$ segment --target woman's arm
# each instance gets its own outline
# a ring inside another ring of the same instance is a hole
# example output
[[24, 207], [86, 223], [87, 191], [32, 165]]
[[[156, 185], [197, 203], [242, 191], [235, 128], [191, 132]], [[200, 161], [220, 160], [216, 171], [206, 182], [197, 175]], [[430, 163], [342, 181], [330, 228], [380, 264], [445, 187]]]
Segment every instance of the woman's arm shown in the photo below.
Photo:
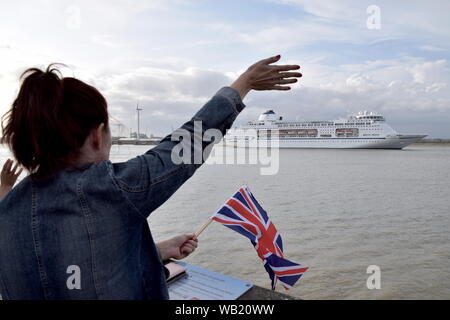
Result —
[[143, 218], [147, 218], [151, 213], [173, 195], [179, 187], [187, 181], [206, 160], [211, 144], [220, 142], [206, 139], [204, 134], [214, 129], [222, 138], [244, 107], [242, 100], [250, 90], [291, 90], [286, 84], [295, 83], [302, 74], [290, 71], [299, 69], [299, 65], [271, 65], [279, 60], [280, 55], [257, 62], [250, 67], [229, 87], [223, 88], [195, 114], [193, 118], [170, 135], [164, 138], [159, 145], [142, 155], [123, 163], [113, 164], [110, 173], [115, 183], [124, 193], [128, 199], [140, 213]]
[[107, 163], [110, 167], [109, 173], [115, 184], [123, 193], [143, 218], [147, 218], [151, 213], [173, 195], [178, 188], [187, 181], [206, 160], [205, 150], [213, 142], [203, 141], [204, 133], [212, 128], [221, 134], [225, 134], [226, 130], [230, 128], [235, 119], [244, 106], [238, 93], [233, 89], [227, 87], [222, 89], [195, 114], [193, 118], [171, 134], [163, 139], [157, 146], [142, 155], [123, 163]]

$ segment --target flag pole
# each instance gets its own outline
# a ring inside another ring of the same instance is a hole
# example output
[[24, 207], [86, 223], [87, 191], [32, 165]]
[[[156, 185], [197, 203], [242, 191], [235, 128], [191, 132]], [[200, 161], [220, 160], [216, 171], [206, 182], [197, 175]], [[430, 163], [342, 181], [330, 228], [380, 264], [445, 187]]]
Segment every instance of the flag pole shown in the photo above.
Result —
[[213, 219], [211, 218], [207, 220], [195, 233], [196, 237], [198, 238], [203, 231], [213, 222]]

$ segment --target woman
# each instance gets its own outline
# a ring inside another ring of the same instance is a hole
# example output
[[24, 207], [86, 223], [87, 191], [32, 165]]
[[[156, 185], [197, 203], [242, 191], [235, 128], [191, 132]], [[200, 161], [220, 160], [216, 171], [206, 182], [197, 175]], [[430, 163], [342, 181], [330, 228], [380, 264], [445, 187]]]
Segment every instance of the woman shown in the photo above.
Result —
[[[25, 72], [19, 94], [4, 119], [3, 141], [9, 145], [18, 163], [30, 172], [0, 203], [0, 292], [4, 299], [168, 299], [165, 274], [162, 261], [171, 258], [182, 259], [193, 251], [198, 243], [194, 235], [180, 236], [158, 244], [154, 243], [147, 221], [148, 216], [171, 196], [201, 165], [192, 160], [176, 164], [171, 158], [172, 151], [178, 144], [170, 135], [162, 140], [160, 144], [146, 153], [123, 163], [110, 163], [109, 158], [111, 142], [106, 101], [96, 89], [74, 78], [61, 78], [55, 68], [51, 66], [44, 72], [38, 69], [31, 69]], [[222, 88], [194, 117], [180, 128], [194, 134], [194, 121], [201, 121], [203, 133], [209, 129], [219, 129], [224, 135], [244, 106], [242, 100], [250, 90], [289, 90], [286, 84], [294, 83], [302, 74], [290, 71], [301, 68], [295, 65], [274, 66], [281, 56], [277, 56], [255, 63], [229, 87]], [[71, 281], [79, 281], [75, 286]]]

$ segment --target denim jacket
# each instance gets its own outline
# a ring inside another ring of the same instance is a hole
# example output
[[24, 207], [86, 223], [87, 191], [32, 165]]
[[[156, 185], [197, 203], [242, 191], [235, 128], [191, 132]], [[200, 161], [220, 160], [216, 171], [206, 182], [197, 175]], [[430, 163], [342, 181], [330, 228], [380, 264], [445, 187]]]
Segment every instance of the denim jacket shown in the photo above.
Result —
[[[31, 176], [25, 177], [0, 203], [0, 294], [5, 299], [169, 299], [165, 274], [158, 250], [152, 237], [147, 220], [149, 215], [172, 196], [180, 186], [192, 176], [201, 163], [174, 163], [170, 155], [180, 141], [172, 141], [172, 134], [163, 139], [159, 145], [144, 154], [122, 163], [101, 162], [97, 164], [87, 164], [82, 170], [64, 169], [47, 180], [37, 180]], [[238, 93], [232, 88], [224, 87], [189, 121], [180, 128], [194, 133], [194, 121], [201, 121], [203, 132], [211, 128], [219, 129], [224, 135], [244, 106]], [[203, 150], [212, 143], [200, 143]]]

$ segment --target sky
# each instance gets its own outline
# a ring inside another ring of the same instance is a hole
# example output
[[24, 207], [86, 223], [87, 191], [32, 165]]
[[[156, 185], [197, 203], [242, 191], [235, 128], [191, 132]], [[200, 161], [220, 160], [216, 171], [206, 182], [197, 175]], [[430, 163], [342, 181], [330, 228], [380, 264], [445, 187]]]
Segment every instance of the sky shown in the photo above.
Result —
[[229, 85], [255, 61], [278, 54], [283, 55], [280, 64], [293, 63], [301, 65], [303, 77], [289, 92], [251, 92], [244, 101], [247, 107], [238, 118], [236, 125], [254, 119], [263, 111], [273, 109], [286, 119], [325, 120], [336, 119], [358, 111], [367, 110], [383, 114], [394, 129], [405, 134], [427, 134], [433, 138], [450, 138], [450, 18], [450, 0], [408, 1], [358, 0], [125, 0], [68, 1], [64, 0], [2, 1], [0, 5], [0, 114], [7, 112], [18, 91], [20, 74], [29, 67], [43, 67], [53, 62], [65, 63], [67, 67], [62, 69], [64, 76], [74, 76], [98, 88], [108, 101], [113, 133], [117, 133], [122, 123], [125, 131], [136, 130], [136, 103], [142, 108], [141, 129], [148, 134], [164, 135], [185, 122], [222, 87]]

